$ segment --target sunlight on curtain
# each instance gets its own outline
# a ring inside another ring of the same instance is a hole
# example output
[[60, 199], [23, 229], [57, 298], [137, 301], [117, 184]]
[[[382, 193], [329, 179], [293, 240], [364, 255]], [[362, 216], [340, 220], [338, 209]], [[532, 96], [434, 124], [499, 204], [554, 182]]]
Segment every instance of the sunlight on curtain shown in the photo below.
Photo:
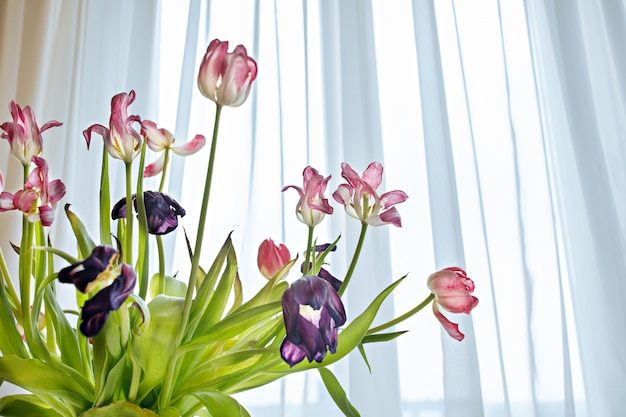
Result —
[[[478, 407], [487, 415], [553, 415], [564, 412], [564, 397], [572, 388], [581, 402], [582, 388], [566, 272], [560, 264], [559, 232], [554, 221], [554, 204], [533, 77], [533, 66], [522, 2], [506, 3], [505, 7], [489, 0], [471, 4], [438, 1], [430, 19], [439, 47], [443, 90], [433, 90], [425, 77], [426, 62], [419, 63], [414, 36], [424, 36], [413, 25], [424, 17], [413, 9], [418, 3], [373, 1], [371, 7], [358, 2], [345, 2], [338, 6], [323, 2], [239, 1], [227, 4], [190, 2], [194, 11], [165, 0], [163, 10], [161, 65], [161, 118], [174, 125], [182, 56], [185, 49], [187, 19], [199, 19], [195, 55], [198, 60], [209, 41], [215, 37], [246, 45], [259, 64], [259, 76], [250, 101], [238, 109], [227, 109], [220, 131], [218, 178], [224, 178], [212, 196], [212, 219], [208, 227], [212, 238], [205, 253], [212, 253], [231, 229], [240, 247], [243, 285], [254, 288], [260, 285], [253, 261], [257, 244], [265, 237], [281, 239], [293, 249], [305, 238], [291, 213], [295, 199], [278, 194], [283, 185], [300, 182], [300, 171], [308, 163], [333, 176], [334, 187], [339, 183], [337, 163], [344, 159], [360, 171], [373, 159], [385, 163], [385, 184], [405, 190], [412, 198], [401, 207], [403, 229], [372, 232], [370, 238], [389, 239], [389, 258], [380, 261], [391, 266], [391, 277], [376, 279], [383, 283], [408, 272], [413, 281], [394, 297], [396, 313], [402, 313], [425, 294], [424, 279], [439, 266], [435, 259], [433, 213], [437, 200], [451, 184], [458, 201], [463, 250], [458, 258], [445, 261], [466, 265], [475, 280], [481, 302], [471, 321], [458, 317], [468, 326], [466, 344], [476, 343], [480, 373], [479, 398], [463, 398], [469, 391], [457, 382], [479, 377], [471, 364], [462, 372], [469, 356], [443, 336], [428, 311], [403, 325], [412, 331], [397, 342], [402, 416], [443, 415], [444, 397], [448, 415], [460, 415], [455, 408]], [[315, 375], [297, 375], [288, 380], [287, 387], [278, 383], [240, 397], [253, 414], [313, 412], [337, 413]], [[450, 140], [453, 184], [433, 178], [438, 161], [424, 152], [428, 148], [422, 119], [438, 101], [444, 106], [443, 140]], [[212, 107], [194, 91], [186, 137], [211, 130]], [[200, 155], [187, 159], [181, 197], [191, 207], [200, 196], [194, 179], [205, 164]], [[368, 382], [349, 377], [362, 364], [357, 356], [336, 370], [358, 406]], [[355, 233], [337, 211], [321, 239], [332, 239], [339, 230], [348, 249]], [[331, 263], [340, 272], [347, 261], [338, 254]], [[379, 124], [380, 134], [360, 128]], [[360, 118], [371, 110], [375, 109], [371, 121]], [[363, 415], [375, 415], [372, 408], [363, 408]], [[382, 371], [374, 366], [372, 380]], [[545, 326], [546, 316], [555, 324]]]

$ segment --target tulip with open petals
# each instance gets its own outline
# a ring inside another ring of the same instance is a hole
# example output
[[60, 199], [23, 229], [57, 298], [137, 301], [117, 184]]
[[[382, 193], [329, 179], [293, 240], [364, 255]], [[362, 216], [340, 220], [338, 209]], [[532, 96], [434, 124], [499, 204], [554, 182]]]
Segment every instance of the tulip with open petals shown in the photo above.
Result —
[[205, 145], [206, 141], [205, 136], [197, 134], [191, 141], [178, 146], [174, 146], [175, 139], [172, 133], [163, 128], [158, 128], [155, 122], [148, 120], [143, 120], [141, 123], [142, 128], [141, 133], [146, 139], [147, 146], [153, 151], [161, 153], [157, 160], [149, 164], [144, 171], [144, 177], [149, 177], [154, 176], [162, 172], [164, 167], [166, 157], [166, 153], [170, 150], [176, 154], [182, 156], [192, 155], [198, 151]]
[[83, 260], [62, 269], [58, 275], [59, 281], [65, 283], [73, 283], [78, 290], [86, 294], [99, 289], [99, 291], [82, 306], [80, 331], [87, 337], [92, 337], [98, 334], [104, 325], [111, 311], [118, 309], [132, 292], [136, 283], [136, 272], [127, 264], [118, 265], [119, 253], [111, 246], [96, 246], [89, 257]]
[[48, 166], [46, 161], [42, 158], [33, 155], [32, 159], [36, 166], [31, 172], [24, 184], [24, 188], [13, 194], [6, 192], [0, 193], [0, 212], [12, 210], [19, 210], [23, 212], [29, 222], [41, 221], [42, 226], [49, 226], [53, 223], [54, 217], [54, 210], [58, 201], [66, 194], [66, 187], [60, 179], [49, 181], [48, 176]]
[[283, 192], [289, 188], [293, 188], [299, 193], [300, 197], [296, 207], [296, 214], [299, 220], [310, 227], [314, 227], [322, 221], [325, 214], [333, 214], [333, 208], [329, 205], [328, 201], [323, 194], [326, 190], [327, 184], [331, 176], [325, 178], [314, 168], [308, 166], [304, 169], [303, 176], [303, 188], [294, 185], [286, 186], [282, 189]]
[[94, 124], [82, 132], [89, 149], [92, 132], [102, 136], [108, 153], [114, 158], [122, 160], [129, 164], [140, 152], [142, 143], [140, 135], [131, 125], [135, 122], [141, 122], [139, 116], [135, 115], [128, 116], [128, 108], [135, 99], [135, 93], [133, 89], [128, 93], [121, 93], [114, 96], [111, 101], [111, 112], [109, 128], [99, 124]]
[[334, 199], [344, 206], [347, 214], [370, 225], [375, 226], [390, 224], [400, 227], [401, 223], [400, 215], [394, 205], [404, 202], [409, 197], [402, 191], [398, 190], [387, 192], [379, 196], [376, 191], [382, 180], [383, 166], [377, 162], [372, 162], [366, 169], [361, 177], [346, 163], [342, 163], [342, 176], [348, 182], [340, 185], [333, 195]]
[[433, 312], [448, 334], [455, 339], [460, 341], [464, 338], [464, 334], [459, 331], [458, 324], [450, 322], [441, 312], [439, 306], [450, 313], [464, 313], [469, 314], [473, 308], [477, 306], [479, 299], [471, 295], [474, 290], [474, 282], [468, 277], [463, 269], [456, 267], [449, 267], [430, 275], [427, 281], [427, 285], [435, 297], [433, 304]]
[[[144, 191], [144, 203], [146, 209], [148, 232], [154, 235], [162, 235], [167, 234], [176, 229], [178, 225], [178, 216], [183, 217], [186, 213], [183, 207], [169, 195], [154, 191]], [[127, 215], [126, 198], [122, 198], [113, 206], [111, 215], [113, 220], [121, 218], [126, 218]], [[132, 201], [136, 211], [136, 194], [132, 194]]]
[[209, 45], [201, 63], [198, 76], [198, 87], [203, 95], [218, 104], [234, 107], [239, 106], [244, 103], [250, 92], [251, 86], [257, 75], [257, 64], [247, 53], [246, 48], [239, 44], [232, 53], [228, 53], [228, 41], [222, 41], [215, 39]]
[[30, 165], [33, 156], [38, 156], [42, 150], [42, 138], [41, 133], [49, 128], [63, 125], [59, 122], [54, 120], [45, 123], [40, 129], [37, 124], [34, 111], [28, 105], [23, 109], [13, 101], [8, 105], [14, 122], [5, 122], [0, 127], [4, 132], [0, 136], [8, 140], [10, 144], [12, 154], [24, 165]]

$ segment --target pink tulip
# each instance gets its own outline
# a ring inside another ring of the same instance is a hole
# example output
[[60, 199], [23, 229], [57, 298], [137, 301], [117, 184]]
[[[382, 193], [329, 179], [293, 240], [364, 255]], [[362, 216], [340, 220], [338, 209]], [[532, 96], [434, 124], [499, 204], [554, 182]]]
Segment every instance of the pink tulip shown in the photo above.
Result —
[[319, 174], [317, 170], [307, 165], [303, 173], [303, 188], [292, 185], [284, 187], [282, 191], [292, 188], [296, 189], [300, 196], [299, 200], [296, 207], [296, 214], [299, 220], [310, 227], [314, 227], [322, 221], [326, 214], [333, 214], [333, 208], [328, 204], [328, 200], [323, 195], [331, 176], [325, 178]]
[[0, 129], [4, 130], [0, 137], [7, 139], [10, 144], [12, 154], [24, 165], [29, 165], [33, 156], [39, 155], [42, 150], [42, 138], [41, 133], [50, 128], [62, 125], [62, 123], [53, 120], [46, 123], [40, 128], [37, 125], [34, 111], [28, 105], [23, 109], [13, 101], [8, 105], [14, 122], [6, 122], [0, 125]]
[[261, 244], [258, 251], [257, 263], [261, 274], [268, 279], [270, 279], [282, 268], [290, 261], [291, 257], [288, 248], [283, 244], [275, 245], [272, 239], [266, 239]]
[[383, 166], [377, 162], [372, 162], [366, 169], [361, 177], [346, 163], [342, 163], [342, 176], [348, 182], [340, 185], [333, 195], [334, 199], [344, 206], [347, 214], [370, 225], [377, 226], [391, 224], [400, 227], [401, 223], [400, 216], [394, 205], [404, 202], [408, 197], [402, 190], [390, 191], [379, 196], [376, 191], [382, 180]]
[[163, 128], [158, 128], [156, 124], [148, 119], [141, 122], [141, 133], [146, 139], [148, 148], [156, 152], [162, 152], [158, 159], [147, 166], [144, 171], [144, 177], [149, 177], [154, 176], [162, 172], [165, 162], [165, 156], [166, 152], [161, 151], [171, 151], [178, 155], [185, 156], [192, 155], [201, 149], [207, 141], [203, 135], [197, 135], [190, 141], [184, 144], [178, 146], [174, 146], [175, 139], [171, 132]]
[[228, 53], [228, 41], [223, 42], [215, 38], [209, 45], [201, 63], [198, 76], [198, 87], [204, 96], [221, 105], [236, 107], [244, 103], [250, 92], [251, 86], [257, 75], [257, 64], [247, 53], [246, 48], [239, 44], [232, 53]]
[[139, 116], [135, 115], [128, 116], [128, 108], [135, 99], [135, 93], [132, 89], [128, 94], [123, 92], [114, 96], [111, 101], [111, 112], [109, 128], [99, 124], [94, 124], [82, 132], [89, 149], [92, 132], [102, 136], [108, 152], [113, 158], [120, 159], [129, 164], [140, 152], [142, 143], [140, 135], [131, 125], [135, 122], [141, 122]]
[[[65, 195], [66, 191], [65, 185], [59, 180], [48, 181], [48, 165], [44, 159], [33, 155], [32, 159], [36, 166], [30, 174], [22, 189], [13, 194], [6, 192], [0, 193], [0, 212], [12, 210], [20, 210], [25, 214], [28, 221], [33, 222], [40, 220], [43, 226], [49, 226], [53, 223], [54, 217], [54, 210], [58, 201]], [[39, 206], [36, 205], [37, 199]]]
[[452, 313], [464, 313], [469, 314], [473, 308], [477, 306], [479, 300], [470, 294], [474, 291], [474, 282], [468, 277], [463, 269], [456, 267], [449, 267], [430, 275], [427, 281], [427, 286], [435, 296], [433, 303], [433, 311], [435, 315], [449, 335], [455, 339], [460, 341], [464, 338], [464, 334], [459, 331], [458, 325], [449, 321], [440, 311], [439, 306], [445, 310]]

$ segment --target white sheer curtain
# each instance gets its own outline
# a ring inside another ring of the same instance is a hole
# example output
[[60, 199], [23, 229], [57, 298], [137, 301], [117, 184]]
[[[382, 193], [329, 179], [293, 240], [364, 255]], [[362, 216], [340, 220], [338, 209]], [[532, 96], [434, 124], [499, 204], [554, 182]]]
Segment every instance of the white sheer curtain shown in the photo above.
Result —
[[[407, 280], [382, 311], [383, 318], [402, 313], [426, 296], [425, 278], [433, 271], [453, 264], [465, 267], [475, 282], [480, 303], [470, 316], [454, 317], [467, 337], [461, 344], [449, 338], [427, 310], [397, 328], [412, 330], [395, 342], [366, 348], [372, 369], [371, 377], [358, 353], [333, 368], [363, 416], [618, 416], [626, 391], [621, 326], [626, 316], [623, 305], [626, 222], [626, 51], [622, 46], [626, 33], [626, 4], [620, 0], [588, 1], [402, 0], [289, 1], [285, 0], [84, 2], [74, 1], [24, 2], [0, 0], [0, 103], [16, 102], [34, 107], [40, 123], [54, 118], [66, 123], [44, 135], [53, 178], [62, 177], [70, 190], [64, 200], [95, 226], [90, 210], [100, 154], [85, 151], [80, 132], [94, 122], [107, 124], [110, 96], [135, 88], [138, 97], [132, 111], [171, 130], [183, 142], [196, 133], [211, 134], [214, 106], [197, 93], [194, 83], [199, 60], [213, 37], [245, 45], [260, 67], [250, 99], [239, 109], [224, 109], [203, 263], [207, 263], [232, 229], [246, 295], [263, 285], [255, 266], [257, 245], [268, 236], [289, 246], [293, 254], [303, 248], [306, 232], [293, 215], [295, 195], [279, 193], [283, 185], [301, 183], [301, 171], [307, 163], [332, 176], [330, 192], [341, 182], [339, 164], [344, 160], [360, 172], [374, 159], [385, 164], [384, 190], [403, 189], [411, 198], [400, 206], [403, 228], [371, 228], [347, 301], [348, 317], [355, 317], [384, 286], [408, 272]], [[296, 375], [237, 397], [254, 416], [340, 415], [315, 373]], [[193, 230], [200, 191], [196, 178], [209, 157], [203, 154], [174, 160], [169, 189], [189, 211], [183, 223]], [[345, 271], [359, 231], [338, 205], [318, 233], [319, 243], [343, 236], [328, 268], [339, 276]], [[16, 170], [4, 143], [0, 157], [0, 168], [5, 175]], [[186, 253], [173, 251], [167, 265], [174, 271], [185, 268]], [[52, 231], [59, 242], [70, 237], [60, 219]], [[5, 214], [0, 217], [2, 232], [17, 236]], [[185, 248], [180, 233], [170, 247]]]

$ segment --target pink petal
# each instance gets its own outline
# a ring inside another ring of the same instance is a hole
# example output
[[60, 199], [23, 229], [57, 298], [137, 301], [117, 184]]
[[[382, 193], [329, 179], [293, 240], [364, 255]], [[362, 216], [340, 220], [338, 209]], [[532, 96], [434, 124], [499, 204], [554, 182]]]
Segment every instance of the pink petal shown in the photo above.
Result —
[[293, 185], [288, 185], [290, 186], [286, 186], [281, 189], [281, 192], [283, 192], [290, 188], [291, 188], [295, 189], [299, 194], [301, 198], [302, 197], [304, 196], [304, 190], [301, 188], [297, 186]]
[[383, 167], [381, 163], [376, 162], [372, 162], [366, 169], [363, 174], [362, 180], [367, 183], [368, 183], [375, 191], [382, 182]]
[[335, 200], [339, 203], [345, 206], [349, 205], [353, 192], [354, 194], [354, 189], [350, 185], [346, 184], [340, 184], [337, 189], [332, 195]]
[[51, 226], [53, 222], [55, 215], [54, 209], [49, 206], [40, 206], [39, 209], [39, 218], [43, 226]]
[[28, 190], [20, 190], [15, 193], [13, 200], [14, 207], [25, 213], [30, 212], [32, 205], [37, 199], [37, 195], [34, 191]]
[[382, 205], [387, 208], [405, 201], [408, 199], [408, 195], [404, 192], [400, 190], [396, 190], [394, 191], [390, 191], [381, 195], [380, 198]]
[[13, 202], [14, 198], [14, 195], [8, 192], [4, 192], [0, 193], [0, 212], [2, 212], [16, 209], [16, 208]]
[[53, 205], [57, 203], [66, 193], [66, 188], [64, 184], [61, 180], [57, 179], [49, 183], [48, 188], [48, 195], [49, 203]]
[[107, 141], [110, 134], [109, 129], [102, 125], [98, 124], [94, 124], [82, 132], [87, 144], [87, 148], [89, 149], [91, 140], [92, 132], [101, 135], [104, 140]]
[[458, 324], [453, 323], [450, 321], [439, 311], [437, 301], [432, 303], [433, 312], [435, 316], [439, 321], [448, 334], [453, 338], [461, 342], [464, 338], [464, 334], [459, 331]]
[[191, 141], [184, 144], [180, 146], [172, 147], [172, 151], [178, 155], [185, 156], [191, 155], [195, 153], [201, 149], [206, 143], [206, 138], [202, 135], [196, 135]]
[[2, 192], [4, 188], [4, 179], [2, 174], [0, 171], [0, 192]]
[[156, 124], [152, 121], [148, 120], [141, 121], [142, 131], [142, 135], [146, 137], [148, 147], [152, 150], [156, 152], [160, 152], [167, 148], [171, 147], [175, 140], [172, 134], [168, 130], [164, 129], [159, 129]]
[[60, 126], [64, 123], [59, 122], [55, 120], [53, 120], [44, 124], [39, 130], [40, 133], [50, 128]]
[[399, 213], [396, 209], [395, 207], [391, 207], [390, 209], [385, 211], [380, 214], [380, 219], [386, 224], [392, 224], [397, 227], [401, 227], [402, 226], [401, 222], [401, 218]]
[[356, 171], [353, 170], [348, 163], [343, 162], [341, 165], [342, 169], [342, 177], [347, 180], [350, 185], [355, 188], [356, 188], [358, 184], [362, 182], [361, 178]]
[[144, 178], [155, 176], [162, 172], [164, 166], [165, 160], [165, 154], [163, 151], [156, 160], [147, 166], [146, 166], [143, 174]]

